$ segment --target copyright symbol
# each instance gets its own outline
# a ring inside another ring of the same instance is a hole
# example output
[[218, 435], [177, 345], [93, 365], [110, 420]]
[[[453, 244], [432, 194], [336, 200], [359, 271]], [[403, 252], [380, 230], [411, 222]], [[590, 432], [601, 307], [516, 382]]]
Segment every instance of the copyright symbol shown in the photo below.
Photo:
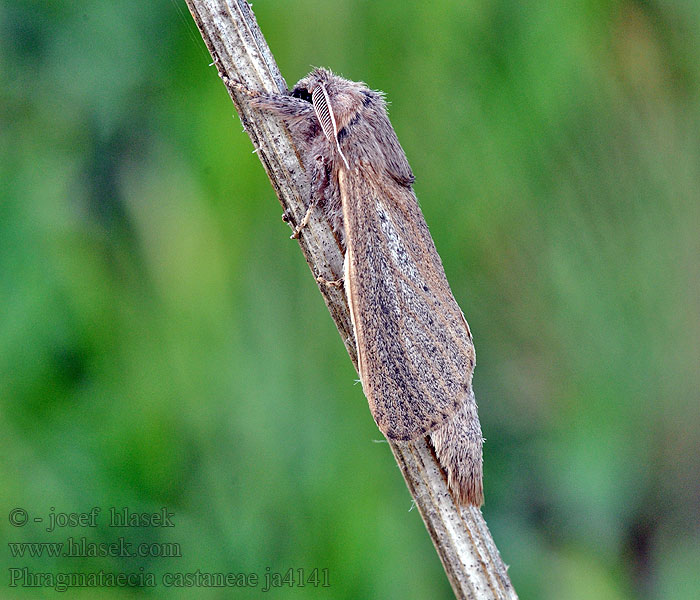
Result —
[[22, 527], [27, 523], [28, 519], [28, 515], [27, 511], [21, 508], [16, 508], [11, 510], [9, 514], [9, 520], [10, 524], [16, 527]]

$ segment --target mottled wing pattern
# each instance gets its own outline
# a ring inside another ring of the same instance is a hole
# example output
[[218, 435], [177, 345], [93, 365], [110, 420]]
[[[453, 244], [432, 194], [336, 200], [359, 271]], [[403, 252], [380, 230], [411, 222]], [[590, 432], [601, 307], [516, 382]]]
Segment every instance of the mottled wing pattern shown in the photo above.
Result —
[[348, 176], [341, 169], [339, 175], [347, 243], [346, 268], [346, 287], [357, 341], [360, 378], [373, 415], [380, 429], [387, 437], [401, 440], [414, 439], [429, 432], [448, 418], [463, 404], [470, 401], [471, 381], [474, 364], [474, 351], [470, 334], [462, 313], [451, 293], [442, 265], [411, 187], [387, 182], [387, 175], [373, 172], [371, 164], [361, 163], [356, 168], [361, 171]]

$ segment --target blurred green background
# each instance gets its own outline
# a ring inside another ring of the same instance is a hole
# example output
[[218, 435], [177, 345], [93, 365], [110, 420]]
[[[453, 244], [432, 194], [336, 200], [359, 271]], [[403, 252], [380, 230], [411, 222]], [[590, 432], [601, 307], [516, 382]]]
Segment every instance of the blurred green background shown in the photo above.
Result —
[[[386, 444], [382, 444], [348, 358], [267, 179], [183, 2], [172, 0], [105, 2], [0, 0], [0, 557], [2, 597], [56, 597], [53, 588], [9, 588], [9, 569], [27, 567], [30, 572], [151, 572], [255, 572], [328, 569], [331, 587], [285, 587], [270, 593], [287, 598], [451, 598], [441, 565]], [[521, 599], [700, 599], [700, 276], [700, 4], [693, 0], [507, 2], [479, 0], [432, 3], [408, 0], [259, 2], [252, 6], [289, 86], [318, 65], [387, 92], [391, 117], [417, 178], [415, 188], [455, 293], [471, 325], [479, 358], [474, 381], [485, 438], [485, 515]], [[17, 558], [8, 543], [65, 541], [70, 535], [93, 542], [180, 543], [181, 558]], [[262, 589], [71, 588], [66, 597], [259, 598]], [[18, 506], [33, 517], [86, 511], [101, 507], [99, 527], [45, 531], [44, 525], [9, 526], [8, 512]], [[173, 512], [175, 527], [116, 530], [105, 527], [108, 508]]]

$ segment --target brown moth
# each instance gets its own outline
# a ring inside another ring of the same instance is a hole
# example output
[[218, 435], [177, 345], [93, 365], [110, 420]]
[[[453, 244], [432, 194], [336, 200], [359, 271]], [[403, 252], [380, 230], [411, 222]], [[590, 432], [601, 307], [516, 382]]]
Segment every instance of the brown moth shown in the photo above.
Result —
[[384, 435], [393, 440], [412, 440], [429, 434], [437, 456], [447, 475], [449, 487], [458, 503], [482, 505], [482, 436], [471, 381], [476, 358], [469, 327], [451, 292], [441, 262], [412, 188], [414, 176], [389, 120], [383, 95], [370, 89], [363, 83], [346, 80], [324, 69], [316, 69], [297, 83], [288, 95], [251, 94], [251, 105], [278, 115], [288, 127], [310, 175], [311, 193], [309, 211], [295, 233], [301, 233], [311, 211], [316, 208], [324, 212], [345, 252], [344, 283], [356, 339], [360, 379], [374, 419]]

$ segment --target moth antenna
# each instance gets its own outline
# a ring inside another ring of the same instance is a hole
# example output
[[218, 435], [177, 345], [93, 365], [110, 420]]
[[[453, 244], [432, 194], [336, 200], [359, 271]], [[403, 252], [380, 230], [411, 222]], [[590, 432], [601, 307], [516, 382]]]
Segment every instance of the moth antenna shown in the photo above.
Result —
[[349, 164], [340, 147], [337, 132], [337, 125], [328, 94], [324, 84], [319, 83], [312, 92], [312, 100], [315, 112], [324, 133], [327, 138], [331, 143], [335, 142], [336, 147], [347, 169], [349, 170]]

